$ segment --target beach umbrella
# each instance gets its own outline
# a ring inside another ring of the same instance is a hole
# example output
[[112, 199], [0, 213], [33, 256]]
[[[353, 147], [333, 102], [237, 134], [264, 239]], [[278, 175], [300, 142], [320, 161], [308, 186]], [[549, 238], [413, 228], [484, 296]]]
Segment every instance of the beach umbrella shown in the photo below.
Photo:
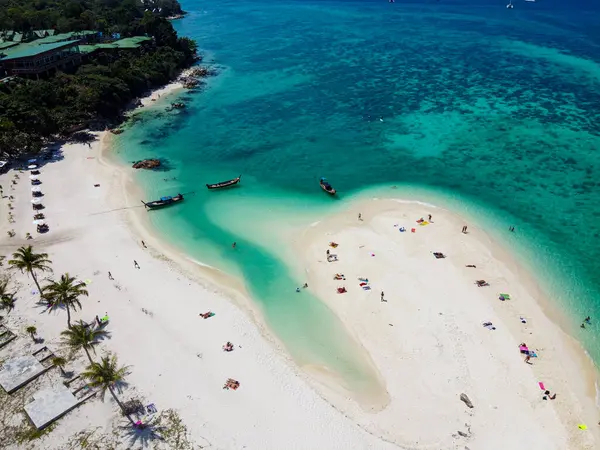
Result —
[[30, 166], [29, 164], [28, 169], [33, 170], [33, 169], [37, 169], [38, 166], [34, 164], [31, 165]]
[[37, 186], [35, 186], [31, 188], [31, 191], [34, 192], [41, 192], [41, 187]]
[[33, 198], [31, 201], [31, 203], [36, 204], [40, 204], [42, 203], [42, 199], [40, 198]]
[[34, 220], [33, 223], [35, 225], [45, 225], [45, 221], [43, 220]]
[[37, 175], [30, 175], [30, 180], [39, 180], [39, 176]]

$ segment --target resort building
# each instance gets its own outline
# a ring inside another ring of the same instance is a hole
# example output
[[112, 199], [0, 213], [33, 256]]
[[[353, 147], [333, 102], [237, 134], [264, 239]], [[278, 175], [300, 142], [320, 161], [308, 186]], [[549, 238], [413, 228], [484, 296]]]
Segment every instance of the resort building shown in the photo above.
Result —
[[16, 75], [26, 76], [31, 75], [36, 77], [54, 72], [60, 69], [63, 70], [70, 65], [73, 66], [78, 65], [81, 61], [81, 55], [78, 48], [79, 40], [70, 40], [66, 41], [43, 44], [36, 42], [21, 44], [2, 50], [3, 57], [0, 59], [0, 63], [7, 76]]
[[97, 52], [103, 51], [112, 52], [120, 50], [137, 50], [149, 44], [153, 39], [145, 36], [139, 36], [120, 39], [120, 34], [105, 35], [101, 32], [93, 31], [82, 31], [58, 34], [54, 34], [54, 30], [41, 30], [31, 32], [27, 36], [10, 31], [0, 32], [0, 77], [14, 75], [37, 78], [53, 74], [60, 70], [67, 70], [80, 64], [85, 56]]
[[102, 52], [114, 52], [122, 50], [140, 50], [152, 44], [152, 37], [142, 36], [135, 36], [117, 40], [112, 42], [106, 42], [93, 44], [81, 45], [79, 47], [80, 53], [89, 55]]

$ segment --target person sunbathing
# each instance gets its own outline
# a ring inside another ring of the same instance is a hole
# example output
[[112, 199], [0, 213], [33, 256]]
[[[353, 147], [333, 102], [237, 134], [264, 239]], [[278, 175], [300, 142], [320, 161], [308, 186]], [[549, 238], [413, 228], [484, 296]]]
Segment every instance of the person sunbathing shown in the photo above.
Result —
[[476, 283], [478, 287], [489, 286], [489, 283], [484, 280], [477, 280]]

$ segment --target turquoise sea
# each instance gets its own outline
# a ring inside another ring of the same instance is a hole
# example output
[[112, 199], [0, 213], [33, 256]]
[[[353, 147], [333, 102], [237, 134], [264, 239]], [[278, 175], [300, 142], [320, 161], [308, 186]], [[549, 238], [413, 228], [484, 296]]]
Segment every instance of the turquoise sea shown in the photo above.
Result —
[[[151, 214], [152, 224], [168, 240], [193, 257], [242, 278], [271, 329], [300, 365], [325, 366], [340, 376], [346, 386], [366, 394], [374, 379], [363, 354], [330, 311], [308, 293], [296, 294], [293, 289], [303, 282], [281, 248], [283, 238], [273, 231], [303, 220], [308, 223], [360, 195], [396, 195], [444, 205], [476, 220], [520, 258], [538, 276], [557, 308], [566, 312], [569, 331], [582, 342], [595, 361], [600, 361], [600, 98], [600, 5], [592, 1], [515, 0], [513, 9], [506, 9], [506, 0], [348, 1], [182, 0], [189, 15], [175, 24], [179, 33], [197, 39], [206, 63], [219, 71], [199, 92], [183, 94], [188, 109], [166, 113], [161, 105], [137, 115], [114, 147], [124, 162], [150, 157], [164, 158], [168, 171], [137, 174], [148, 198], [195, 191], [182, 206]], [[242, 187], [224, 192], [208, 192], [203, 185], [241, 175]], [[325, 175], [342, 194], [335, 202], [318, 188], [318, 177]], [[598, 324], [581, 331], [578, 320], [590, 314]], [[515, 225], [517, 233], [507, 233], [508, 225]]]

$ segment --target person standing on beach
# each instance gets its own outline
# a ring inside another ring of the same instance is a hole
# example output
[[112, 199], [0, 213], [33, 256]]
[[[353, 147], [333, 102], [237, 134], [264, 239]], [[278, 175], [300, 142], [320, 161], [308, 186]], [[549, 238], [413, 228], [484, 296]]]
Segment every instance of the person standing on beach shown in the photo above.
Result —
[[144, 248], [148, 248], [147, 247], [144, 241], [142, 239], [141, 243]]
[[110, 271], [109, 270], [108, 275], [109, 280], [114, 280], [114, 279]]
[[431, 222], [432, 220], [432, 216], [430, 213], [428, 216], [428, 221]]
[[467, 226], [465, 226], [467, 225], [463, 226], [462, 231], [463, 234], [466, 234], [467, 232]]
[[358, 220], [361, 221], [362, 221], [362, 214], [360, 213], [358, 213]]
[[382, 302], [386, 301], [384, 299], [384, 291], [381, 291], [381, 302]]
[[134, 267], [138, 269], [140, 269], [140, 267], [136, 260], [134, 260]]

